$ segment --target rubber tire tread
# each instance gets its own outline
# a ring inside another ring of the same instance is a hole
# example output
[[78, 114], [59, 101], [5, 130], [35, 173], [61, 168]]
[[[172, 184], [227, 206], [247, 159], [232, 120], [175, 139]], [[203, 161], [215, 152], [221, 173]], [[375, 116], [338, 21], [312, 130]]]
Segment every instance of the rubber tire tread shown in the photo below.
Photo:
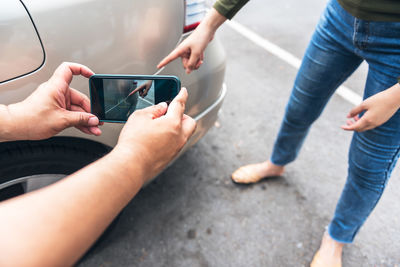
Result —
[[41, 174], [63, 174], [68, 175], [80, 169], [108, 153], [110, 148], [102, 144], [89, 140], [71, 137], [54, 137], [46, 140], [36, 141], [18, 141], [14, 142], [0, 143], [0, 184], [17, 178]]

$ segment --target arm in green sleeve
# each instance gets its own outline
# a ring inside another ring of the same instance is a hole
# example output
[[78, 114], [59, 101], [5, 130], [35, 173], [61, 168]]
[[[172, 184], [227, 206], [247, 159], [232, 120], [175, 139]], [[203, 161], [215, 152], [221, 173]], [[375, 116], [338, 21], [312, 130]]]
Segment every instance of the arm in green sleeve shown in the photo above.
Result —
[[219, 0], [214, 4], [214, 8], [222, 15], [228, 19], [232, 19], [235, 14], [250, 0]]

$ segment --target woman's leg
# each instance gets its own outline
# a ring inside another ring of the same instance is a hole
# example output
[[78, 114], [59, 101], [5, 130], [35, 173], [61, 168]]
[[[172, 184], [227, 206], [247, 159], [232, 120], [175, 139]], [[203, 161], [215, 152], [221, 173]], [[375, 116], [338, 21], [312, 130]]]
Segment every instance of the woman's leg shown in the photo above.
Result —
[[[400, 146], [400, 112], [398, 111], [389, 121], [380, 127], [369, 131], [358, 133], [354, 133], [349, 152], [349, 163], [348, 178], [339, 201], [337, 205], [334, 217], [328, 228], [329, 234], [325, 233], [319, 250], [313, 259], [312, 267], [323, 266], [341, 266], [341, 260], [342, 248], [344, 243], [351, 243], [361, 226], [375, 207], [381, 196], [395, 164], [399, 156]], [[366, 92], [383, 88], [390, 87], [388, 85], [382, 86], [381, 81], [373, 78], [370, 69], [367, 81]], [[396, 79], [392, 78], [392, 86]]]
[[[372, 130], [354, 134], [349, 153], [349, 161], [348, 178], [337, 206], [334, 217], [328, 228], [329, 235], [324, 236], [319, 253], [320, 264], [315, 266], [328, 266], [326, 262], [334, 262], [332, 247], [337, 249], [340, 243], [348, 243], [352, 242], [359, 229], [377, 204], [383, 192], [392, 170], [399, 156], [400, 144], [400, 112], [398, 111], [390, 120], [381, 126]], [[357, 53], [369, 63], [369, 71], [365, 89], [364, 98], [368, 97], [387, 89], [397, 83], [397, 78], [400, 74], [400, 30], [400, 23], [369, 22], [358, 20], [354, 22], [355, 30], [353, 39]]]
[[[349, 164], [348, 177], [340, 199], [337, 205], [334, 217], [329, 227], [329, 233], [335, 239], [341, 242], [350, 243], [379, 200], [399, 155], [400, 145], [400, 113], [398, 110], [391, 119], [381, 126], [371, 130], [359, 133], [354, 133], [349, 152]], [[369, 65], [369, 71], [365, 91], [365, 98], [387, 89], [397, 83], [397, 78], [400, 74], [400, 41], [398, 37], [400, 33], [400, 23], [388, 23], [384, 25], [371, 23], [368, 30], [386, 36], [381, 40], [371, 37], [372, 42], [361, 52]]]
[[320, 20], [310, 42], [297, 75], [281, 126], [275, 143], [270, 161], [244, 166], [232, 174], [232, 178], [235, 182], [242, 183], [251, 183], [256, 182], [265, 177], [279, 175], [283, 173], [283, 166], [287, 164], [295, 159], [301, 147], [311, 125], [320, 115], [329, 99], [340, 84], [358, 67], [362, 60], [359, 56], [353, 53], [352, 38], [352, 33], [353, 21], [348, 14], [344, 13], [334, 5], [336, 2], [332, 1], [327, 7]]

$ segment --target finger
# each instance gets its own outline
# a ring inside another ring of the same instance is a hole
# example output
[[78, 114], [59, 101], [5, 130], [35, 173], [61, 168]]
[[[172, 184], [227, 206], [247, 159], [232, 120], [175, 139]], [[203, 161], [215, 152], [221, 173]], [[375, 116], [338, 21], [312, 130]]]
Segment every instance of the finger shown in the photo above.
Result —
[[196, 51], [192, 51], [187, 65], [189, 65], [186, 67], [190, 70], [194, 70], [200, 60], [201, 53], [200, 53]]
[[71, 106], [71, 108], [78, 110], [76, 111], [66, 111], [65, 116], [67, 120], [68, 124], [68, 126], [85, 126], [89, 127], [98, 126], [99, 124], [99, 119], [95, 116], [92, 114], [85, 112], [77, 111], [81, 108], [78, 106]]
[[130, 96], [141, 90], [141, 88], [139, 87], [137, 88], [130, 93], [129, 94], [128, 96]]
[[184, 134], [187, 138], [190, 138], [193, 134], [195, 131], [197, 125], [195, 120], [187, 115], [184, 114], [183, 116], [182, 123], [182, 130]]
[[174, 119], [178, 119], [181, 120], [184, 113], [186, 101], [187, 101], [188, 95], [186, 88], [182, 87], [178, 95], [173, 99], [169, 106], [167, 111], [166, 116]]
[[87, 78], [88, 78], [94, 74], [94, 72], [87, 67], [81, 64], [68, 62], [64, 62], [56, 69], [52, 77], [52, 79], [61, 79], [69, 84], [72, 80], [73, 75], [81, 75]]
[[153, 120], [162, 116], [167, 112], [168, 106], [166, 102], [162, 102], [158, 104], [153, 106], [148, 107], [140, 111], [140, 113], [142, 113], [149, 114]]
[[79, 112], [86, 112], [81, 106], [77, 105], [71, 105], [70, 110], [70, 111]]
[[347, 116], [349, 118], [353, 117], [357, 115], [363, 111], [364, 109], [365, 111], [365, 107], [361, 104], [357, 106], [352, 109]]
[[182, 57], [182, 64], [185, 70], [187, 67], [187, 66], [189, 58], [185, 57]]
[[71, 88], [70, 89], [70, 97], [71, 105], [75, 105], [81, 107], [82, 107], [83, 111], [87, 112], [91, 112], [90, 100], [89, 99], [86, 95], [82, 93], [75, 89]]
[[91, 126], [93, 127], [88, 127], [89, 130], [91, 134], [95, 135], [96, 136], [100, 136], [102, 133], [101, 129], [98, 127]]
[[76, 126], [75, 128], [86, 134], [90, 135], [92, 134], [88, 128], [89, 127], [80, 126]]
[[[83, 132], [87, 134], [92, 134], [97, 136], [101, 135], [102, 132], [99, 127], [97, 127], [105, 124], [103, 122], [99, 122], [98, 126], [81, 126], [75, 126], [75, 129], [76, 128]], [[85, 112], [80, 106], [72, 105], [71, 107], [71, 111], [80, 112]]]
[[195, 69], [197, 69], [203, 64], [203, 60], [200, 60], [196, 66]]
[[342, 129], [349, 131], [355, 131], [359, 132], [364, 131], [370, 128], [366, 120], [362, 119], [361, 119], [356, 122], [355, 122], [350, 125], [344, 125], [343, 124]]
[[157, 65], [157, 68], [161, 68], [165, 66], [177, 58], [183, 55], [185, 50], [181, 45], [175, 49]]
[[346, 124], [349, 125], [349, 126], [354, 124], [354, 121], [352, 120], [346, 120]]
[[84, 133], [91, 135], [100, 136], [102, 133], [101, 129], [97, 127], [91, 127], [79, 126], [74, 127], [76, 128]]

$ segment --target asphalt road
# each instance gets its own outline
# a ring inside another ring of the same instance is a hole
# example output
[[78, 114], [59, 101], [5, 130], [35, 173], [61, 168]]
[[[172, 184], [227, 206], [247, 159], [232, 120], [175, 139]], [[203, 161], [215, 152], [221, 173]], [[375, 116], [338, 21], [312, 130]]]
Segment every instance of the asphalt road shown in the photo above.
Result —
[[[218, 36], [225, 46], [228, 59], [226, 78], [228, 93], [218, 123], [203, 139], [140, 193], [126, 208], [117, 225], [104, 241], [83, 260], [81, 266], [301, 266], [307, 266], [318, 247], [325, 226], [329, 223], [346, 177], [348, 148], [352, 134], [339, 128], [352, 105], [335, 94], [323, 114], [313, 127], [297, 160], [288, 166], [283, 178], [273, 178], [252, 186], [237, 186], [230, 181], [230, 173], [241, 165], [268, 159], [296, 73], [296, 69], [257, 46], [225, 25], [219, 31]], [[311, 0], [302, 1], [294, 0], [279, 1], [265, 0], [252, 0], [234, 19], [297, 57], [301, 58], [320, 13], [324, 7], [325, 1]], [[345, 247], [343, 266], [400, 266], [400, 212], [399, 173], [396, 167], [383, 197], [375, 210], [359, 233], [354, 243]], [[358, 93], [362, 93], [367, 66], [363, 65], [345, 84]]]

